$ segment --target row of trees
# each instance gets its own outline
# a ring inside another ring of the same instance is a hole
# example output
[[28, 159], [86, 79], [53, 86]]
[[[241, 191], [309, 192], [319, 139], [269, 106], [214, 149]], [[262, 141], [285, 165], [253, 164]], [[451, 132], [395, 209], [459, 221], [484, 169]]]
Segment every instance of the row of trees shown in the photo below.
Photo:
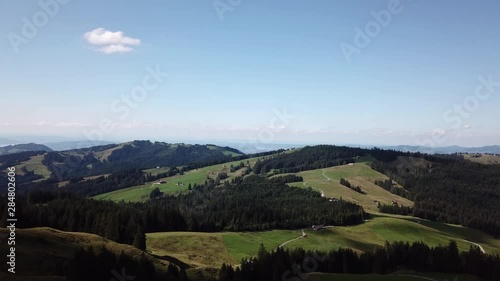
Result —
[[[23, 228], [39, 227], [44, 226], [68, 231], [94, 233], [117, 242], [133, 245], [140, 249], [145, 249], [145, 237], [144, 226], [141, 215], [133, 204], [118, 204], [108, 201], [100, 201], [77, 197], [73, 194], [59, 191], [46, 191], [36, 190], [26, 195], [22, 195], [16, 198], [16, 216], [19, 220], [16, 226]], [[7, 204], [8, 200], [1, 200], [0, 203], [1, 218], [3, 222], [7, 222]]]
[[341, 178], [340, 179], [340, 184], [348, 188], [361, 194], [365, 194], [365, 192], [361, 190], [361, 188], [350, 183], [347, 179]]
[[265, 281], [302, 280], [306, 273], [314, 272], [333, 273], [368, 274], [370, 273], [385, 274], [400, 270], [412, 270], [422, 272], [438, 272], [454, 274], [471, 274], [487, 281], [495, 281], [500, 280], [500, 257], [483, 254], [477, 247], [472, 247], [468, 252], [459, 252], [456, 242], [452, 241], [446, 246], [431, 247], [421, 242], [415, 242], [411, 244], [403, 242], [386, 243], [384, 247], [379, 248], [372, 252], [366, 252], [359, 254], [350, 249], [343, 249], [333, 250], [327, 253], [321, 252], [306, 251], [302, 249], [286, 250], [279, 248], [275, 251], [267, 252], [262, 245], [256, 258], [244, 259], [239, 267], [235, 269], [229, 265], [223, 265], [219, 273], [219, 281], [247, 281], [260, 280]]
[[97, 281], [122, 280], [151, 281], [159, 281], [163, 280], [176, 281], [187, 281], [188, 279], [184, 270], [171, 263], [167, 267], [166, 271], [157, 271], [152, 261], [152, 258], [143, 253], [139, 256], [131, 256], [122, 252], [118, 255], [104, 247], [96, 248], [89, 247], [87, 248], [80, 248], [75, 252], [74, 257], [60, 266], [61, 270], [52, 273], [52, 275], [61, 275], [66, 276], [68, 281], [86, 281], [90, 280]]
[[414, 199], [411, 193], [403, 188], [398, 187], [392, 180], [393, 179], [387, 179], [385, 180], [375, 180], [375, 184], [392, 193], [399, 196], [410, 200], [413, 201]]
[[[67, 281], [86, 281], [90, 280], [97, 281], [107, 281], [115, 279], [117, 275], [121, 277], [130, 277], [124, 280], [159, 280], [156, 275], [155, 268], [152, 262], [144, 254], [138, 258], [134, 258], [122, 252], [119, 257], [104, 247], [96, 249], [90, 247], [88, 248], [79, 248], [75, 253], [74, 257], [70, 260], [68, 265], [61, 275], [67, 276]], [[169, 271], [175, 272], [174, 268]], [[168, 279], [171, 280], [181, 280], [179, 279]]]
[[253, 168], [256, 174], [265, 174], [269, 172], [278, 173], [296, 173], [302, 171], [330, 167], [355, 162], [356, 157], [364, 155], [366, 151], [363, 149], [340, 146], [322, 145], [311, 147], [307, 146], [293, 153], [283, 153], [273, 157], [258, 161]]
[[271, 182], [283, 184], [297, 182], [303, 182], [303, 178], [304, 177], [293, 174], [288, 175], [273, 177], [269, 179]]
[[379, 204], [378, 207], [379, 211], [383, 213], [395, 214], [404, 215], [411, 215], [413, 212], [413, 208], [408, 206], [402, 206], [395, 204], [388, 205], [384, 204]]

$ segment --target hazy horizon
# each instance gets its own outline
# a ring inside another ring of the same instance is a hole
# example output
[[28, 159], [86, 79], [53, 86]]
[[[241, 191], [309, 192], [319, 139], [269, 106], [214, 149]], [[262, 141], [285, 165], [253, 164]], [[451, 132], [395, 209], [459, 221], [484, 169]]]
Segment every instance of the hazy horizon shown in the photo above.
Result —
[[89, 143], [97, 146], [101, 143], [122, 143], [134, 141], [146, 141], [172, 143], [198, 144], [202, 145], [207, 144], [213, 144], [221, 146], [236, 146], [234, 148], [245, 146], [251, 146], [256, 148], [263, 147], [291, 148], [295, 146], [299, 147], [311, 145], [334, 145], [356, 147], [384, 147], [407, 146], [420, 146], [430, 148], [441, 148], [457, 146], [462, 147], [477, 148], [491, 146], [500, 146], [499, 144], [489, 144], [473, 146], [456, 145], [456, 144], [436, 146], [424, 145], [419, 145], [407, 143], [387, 144], [389, 143], [373, 143], [351, 142], [323, 142], [319, 141], [313, 142], [262, 142], [257, 139], [236, 139], [232, 140], [210, 139], [170, 139], [166, 138], [162, 139], [148, 139], [142, 138], [120, 139], [107, 139], [99, 141], [96, 140], [82, 139], [60, 136], [21, 136], [5, 137], [0, 134], [0, 147], [11, 145], [26, 143], [33, 143], [49, 145], [50, 144], [75, 143], [80, 143], [82, 144]]

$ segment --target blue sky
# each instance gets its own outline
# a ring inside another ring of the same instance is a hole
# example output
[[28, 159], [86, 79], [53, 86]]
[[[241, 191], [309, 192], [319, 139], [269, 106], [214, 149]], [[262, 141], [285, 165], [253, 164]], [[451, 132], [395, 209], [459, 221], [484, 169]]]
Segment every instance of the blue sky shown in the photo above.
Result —
[[[68, 138], [116, 140], [147, 139], [169, 141], [241, 141], [258, 143], [419, 144], [442, 146], [455, 144], [472, 146], [500, 144], [500, 55], [500, 22], [498, 1], [421, 1], [414, 0], [348, 1], [241, 0], [199, 1], [109, 1], [43, 0], [38, 1], [2, 1], [0, 6], [0, 95], [3, 104], [0, 114], [0, 137], [31, 136], [63, 136]], [[35, 32], [25, 25], [35, 26]]]

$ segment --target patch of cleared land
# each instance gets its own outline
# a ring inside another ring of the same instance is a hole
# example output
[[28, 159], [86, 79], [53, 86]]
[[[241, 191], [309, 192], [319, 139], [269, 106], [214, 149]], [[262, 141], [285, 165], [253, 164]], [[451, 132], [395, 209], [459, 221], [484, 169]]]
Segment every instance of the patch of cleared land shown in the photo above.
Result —
[[[149, 195], [153, 189], [157, 187], [165, 194], [177, 194], [187, 192], [189, 184], [203, 184], [207, 178], [215, 179], [220, 172], [227, 172], [228, 178], [223, 181], [228, 181], [237, 176], [241, 176], [246, 168], [242, 168], [232, 173], [230, 171], [230, 165], [237, 166], [242, 162], [247, 166], [253, 166], [259, 157], [246, 159], [214, 165], [192, 170], [187, 172], [183, 175], [177, 175], [170, 177], [160, 179], [167, 182], [158, 185], [158, 181], [146, 183], [145, 185], [131, 187], [95, 196], [94, 199], [107, 200], [111, 200], [117, 202], [122, 200], [128, 202], [141, 202], [149, 199]], [[154, 169], [144, 171], [146, 172], [156, 170]]]
[[464, 158], [465, 159], [482, 164], [500, 164], [500, 156], [496, 155], [480, 154], [463, 154]]
[[224, 263], [234, 263], [228, 254], [223, 241], [223, 233], [207, 233], [185, 232], [166, 232], [164, 233], [151, 233], [147, 234], [147, 251], [157, 256], [171, 256], [193, 267], [219, 267]]
[[224, 155], [235, 156], [242, 155], [238, 153], [232, 151], [226, 150], [223, 148], [217, 146], [211, 145], [207, 145], [207, 149], [208, 148], [212, 150], [216, 150], [221, 151]]
[[[378, 213], [377, 201], [383, 204], [390, 204], [394, 201], [401, 205], [408, 206], [413, 206], [413, 202], [397, 195], [393, 194], [374, 184], [374, 180], [386, 180], [388, 177], [374, 170], [365, 162], [358, 162], [353, 165], [344, 165], [327, 168], [301, 172], [296, 174], [303, 177], [304, 182], [290, 183], [291, 186], [303, 187], [311, 187], [316, 190], [323, 192], [327, 198], [341, 198], [344, 200], [350, 201], [360, 205], [367, 211], [374, 213]], [[340, 184], [340, 178], [346, 178], [351, 184], [359, 186], [366, 194], [359, 193]], [[403, 187], [398, 185], [399, 189]]]
[[47, 166], [45, 166], [42, 162], [45, 156], [45, 154], [41, 154], [43, 155], [39, 155], [31, 157], [30, 160], [26, 161], [19, 165], [15, 166], [17, 175], [24, 175], [24, 172], [20, 169], [25, 166], [28, 171], [33, 171], [35, 174], [43, 176], [43, 177], [44, 178], [37, 181], [44, 180], [50, 178], [51, 173]]
[[107, 161], [109, 156], [111, 155], [113, 151], [123, 148], [126, 145], [132, 144], [129, 142], [127, 143], [123, 143], [112, 148], [101, 151], [97, 151], [93, 153], [95, 158], [102, 162], [105, 160]]

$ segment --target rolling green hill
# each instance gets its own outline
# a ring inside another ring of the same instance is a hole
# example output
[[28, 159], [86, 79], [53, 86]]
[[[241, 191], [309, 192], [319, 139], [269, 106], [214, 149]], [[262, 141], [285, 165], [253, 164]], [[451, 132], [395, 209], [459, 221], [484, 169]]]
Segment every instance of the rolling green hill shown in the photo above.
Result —
[[[188, 171], [182, 175], [177, 175], [160, 179], [166, 183], [153, 182], [149, 182], [143, 185], [135, 186], [128, 188], [101, 194], [94, 197], [95, 199], [106, 200], [111, 200], [117, 202], [123, 200], [127, 202], [141, 202], [147, 200], [152, 190], [158, 187], [160, 191], [166, 194], [176, 194], [188, 191], [188, 185], [203, 184], [207, 178], [215, 179], [220, 172], [227, 173], [228, 178], [221, 182], [230, 180], [237, 176], [241, 176], [247, 168], [245, 167], [232, 172], [230, 171], [232, 166], [236, 166], [243, 162], [244, 165], [252, 167], [260, 157], [249, 158], [249, 159], [227, 162], [223, 164], [219, 164], [205, 167]], [[153, 174], [162, 171], [166, 171], [165, 168], [156, 168], [145, 170], [144, 172]]]
[[69, 150], [65, 151], [52, 151], [48, 147], [45, 153], [28, 155], [20, 153], [0, 156], [0, 165], [15, 166], [19, 176], [29, 173], [34, 173], [34, 180], [40, 181], [51, 178], [61, 182], [74, 178], [95, 176], [134, 169], [145, 169], [159, 167], [172, 167], [181, 166], [196, 162], [229, 160], [233, 156], [238, 156], [244, 154], [233, 148], [208, 145], [170, 144], [161, 142], [139, 141], [134, 141], [120, 144], [112, 144], [87, 148]]
[[[413, 202], [407, 199], [394, 194], [374, 184], [374, 180], [386, 180], [388, 177], [372, 169], [368, 164], [370, 160], [369, 158], [362, 158], [357, 162], [350, 165], [344, 165], [321, 169], [312, 170], [296, 173], [304, 178], [304, 182], [290, 183], [291, 186], [304, 187], [312, 187], [313, 189], [323, 193], [328, 198], [341, 198], [345, 200], [351, 201], [362, 206], [367, 211], [374, 213], [378, 212], [377, 202], [384, 204], [390, 204], [394, 201], [403, 206], [413, 206]], [[339, 182], [340, 178], [345, 178], [351, 183], [360, 187], [366, 194], [361, 194], [340, 184]], [[398, 185], [399, 189], [403, 187]]]
[[[146, 255], [146, 258], [153, 262], [155, 267], [158, 272], [165, 272], [169, 262], [166, 260], [158, 259], [130, 245], [122, 244], [117, 243], [94, 234], [75, 232], [65, 232], [46, 227], [38, 227], [40, 228], [20, 229], [16, 229], [16, 257], [16, 267], [19, 272], [15, 275], [21, 277], [32, 278], [32, 276], [39, 276], [40, 280], [57, 280], [64, 277], [54, 277], [54, 279], [46, 279], [57, 271], [64, 267], [66, 263], [73, 258], [78, 248], [82, 247], [84, 248], [91, 247], [98, 249], [104, 246], [108, 250], [118, 256], [123, 252], [130, 257], [138, 259], [142, 255]], [[0, 252], [7, 253], [8, 244], [3, 241], [0, 244]], [[4, 228], [0, 228], [0, 234], [5, 234], [9, 231]], [[28, 279], [31, 280], [39, 280], [37, 279]]]
[[386, 241], [406, 241], [410, 242], [421, 241], [431, 246], [446, 245], [451, 240], [456, 240], [460, 250], [466, 251], [475, 243], [481, 245], [487, 254], [500, 254], [500, 241], [480, 231], [459, 226], [439, 223], [405, 216], [379, 216], [373, 216], [373, 218], [362, 224], [354, 226], [338, 226], [319, 231], [304, 228], [307, 238], [294, 239], [302, 236], [302, 230], [276, 230], [261, 232], [232, 232], [210, 233], [177, 232], [163, 233], [151, 233], [147, 235], [147, 251], [154, 253], [167, 253], [177, 258], [183, 262], [191, 265], [216, 266], [225, 263], [239, 264], [242, 258], [255, 256], [261, 243], [269, 250], [274, 249], [288, 241], [283, 247], [289, 249], [301, 247], [307, 250], [317, 250], [326, 251], [343, 247], [348, 247], [360, 252], [373, 250], [377, 247], [384, 245]]

